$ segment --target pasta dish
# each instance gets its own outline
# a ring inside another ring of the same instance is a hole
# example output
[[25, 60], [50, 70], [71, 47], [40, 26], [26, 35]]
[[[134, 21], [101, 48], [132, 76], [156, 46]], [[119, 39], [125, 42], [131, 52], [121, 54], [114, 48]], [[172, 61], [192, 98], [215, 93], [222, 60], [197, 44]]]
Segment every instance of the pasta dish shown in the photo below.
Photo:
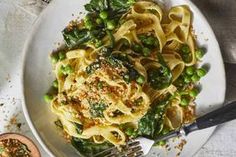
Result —
[[52, 88], [44, 97], [46, 101], [50, 104], [52, 112], [58, 116], [57, 126], [58, 124], [68, 136], [74, 146], [78, 146], [81, 151], [85, 153], [95, 153], [100, 150], [113, 145], [120, 148], [128, 141], [133, 138], [140, 136], [151, 138], [155, 138], [178, 128], [184, 123], [188, 123], [194, 120], [194, 101], [199, 91], [197, 87], [197, 83], [206, 73], [205, 69], [196, 65], [200, 61], [204, 54], [203, 49], [197, 47], [191, 25], [192, 14], [188, 6], [182, 5], [173, 7], [168, 10], [164, 9], [157, 3], [152, 1], [118, 0], [90, 0], [92, 1], [84, 7], [88, 12], [83, 19], [71, 21], [67, 27], [62, 31], [65, 43], [64, 47], [52, 53], [50, 57], [53, 65], [53, 71], [56, 77]]

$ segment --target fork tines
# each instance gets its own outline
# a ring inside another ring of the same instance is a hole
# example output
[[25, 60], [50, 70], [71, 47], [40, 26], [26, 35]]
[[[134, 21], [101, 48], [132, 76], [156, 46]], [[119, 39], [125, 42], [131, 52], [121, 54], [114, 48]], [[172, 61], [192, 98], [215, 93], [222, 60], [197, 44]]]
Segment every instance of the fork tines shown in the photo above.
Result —
[[94, 157], [141, 157], [143, 154], [142, 147], [140, 146], [140, 142], [138, 141], [132, 141], [128, 142], [126, 146], [123, 149], [121, 153], [115, 146], [114, 148], [114, 146], [110, 148], [96, 154], [95, 155]]

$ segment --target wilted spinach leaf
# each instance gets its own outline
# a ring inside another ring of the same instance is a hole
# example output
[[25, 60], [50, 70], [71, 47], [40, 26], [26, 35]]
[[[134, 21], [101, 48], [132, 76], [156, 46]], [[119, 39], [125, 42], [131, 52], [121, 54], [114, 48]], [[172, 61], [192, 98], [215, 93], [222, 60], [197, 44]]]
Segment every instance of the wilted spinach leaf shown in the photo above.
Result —
[[138, 123], [138, 127], [137, 131], [138, 135], [154, 138], [152, 137], [156, 137], [161, 130], [162, 129], [163, 121], [165, 110], [169, 102], [170, 95], [169, 97], [168, 95], [165, 99], [159, 102], [152, 104], [152, 108], [149, 109], [149, 110], [144, 117], [141, 118]]
[[157, 53], [159, 62], [162, 65], [158, 68], [152, 68], [147, 71], [148, 75], [148, 81], [153, 89], [157, 89], [160, 90], [168, 87], [172, 82], [173, 75], [172, 74], [170, 69], [164, 60], [161, 54], [159, 53]]
[[90, 157], [97, 153], [109, 148], [109, 147], [113, 146], [110, 143], [106, 142], [101, 144], [97, 144], [93, 142], [88, 139], [81, 139], [73, 137], [72, 136], [71, 143], [71, 144], [82, 154], [88, 157]]

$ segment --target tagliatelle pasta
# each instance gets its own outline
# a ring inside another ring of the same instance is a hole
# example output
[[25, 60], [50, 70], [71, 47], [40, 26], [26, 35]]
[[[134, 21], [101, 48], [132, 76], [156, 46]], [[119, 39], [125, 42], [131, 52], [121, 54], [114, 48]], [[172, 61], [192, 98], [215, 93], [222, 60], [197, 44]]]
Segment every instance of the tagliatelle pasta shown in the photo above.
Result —
[[[187, 6], [178, 6], [171, 8], [168, 12], [164, 11], [158, 4], [148, 1], [137, 1], [127, 9], [120, 18], [116, 28], [111, 27], [109, 23], [102, 27], [107, 27], [105, 33], [101, 39], [103, 46], [97, 46], [93, 44], [98, 40], [91, 41], [89, 40], [75, 48], [66, 50], [65, 57], [57, 62], [53, 67], [57, 82], [57, 92], [51, 103], [51, 110], [59, 117], [64, 129], [70, 136], [82, 139], [88, 139], [98, 144], [108, 142], [118, 147], [125, 144], [131, 138], [126, 131], [127, 126], [132, 126], [137, 135], [150, 135], [152, 138], [157, 132], [160, 133], [165, 127], [171, 130], [178, 128], [185, 122], [185, 118], [184, 111], [193, 106], [183, 107], [182, 101], [184, 96], [183, 92], [181, 93], [178, 83], [184, 76], [185, 67], [194, 66], [197, 62], [195, 55], [196, 48], [194, 39], [190, 29], [191, 25], [191, 12]], [[163, 99], [168, 96], [168, 103], [163, 109], [157, 122], [159, 130], [151, 133], [147, 133], [150, 126], [140, 131], [140, 127], [145, 127], [142, 122], [148, 114], [157, 111], [151, 111], [154, 106]], [[185, 86], [181, 86], [181, 90], [189, 91], [193, 89], [193, 84], [190, 83]], [[77, 26], [79, 30], [83, 30], [83, 24], [86, 28], [86, 18]], [[100, 12], [101, 19], [107, 17]], [[180, 53], [182, 47], [188, 47], [182, 50], [184, 54]], [[71, 36], [64, 38], [68, 41]], [[194, 98], [189, 98], [192, 103]]]

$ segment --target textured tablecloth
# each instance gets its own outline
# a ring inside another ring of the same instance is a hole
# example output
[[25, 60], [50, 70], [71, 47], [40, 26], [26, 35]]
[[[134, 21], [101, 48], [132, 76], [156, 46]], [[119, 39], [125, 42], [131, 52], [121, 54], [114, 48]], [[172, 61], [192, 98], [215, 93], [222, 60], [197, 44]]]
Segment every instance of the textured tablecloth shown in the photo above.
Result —
[[[20, 81], [20, 74], [22, 62], [22, 48], [27, 36], [28, 35], [37, 16], [42, 9], [43, 8], [40, 1], [34, 0], [0, 0], [0, 133], [12, 131], [21, 133], [32, 138], [38, 144], [34, 138], [24, 118], [21, 108], [20, 91], [19, 87]], [[233, 121], [226, 124], [218, 126], [216, 130], [209, 140], [199, 151], [194, 157], [236, 157], [236, 121]], [[236, 97], [236, 65], [230, 64], [225, 64], [227, 80], [227, 84], [226, 101], [233, 101]], [[200, 3], [200, 1], [196, 1], [197, 5], [204, 8], [204, 4]], [[43, 157], [49, 156], [43, 151], [39, 145]], [[221, 45], [224, 53], [228, 52], [224, 45]], [[210, 23], [217, 23], [217, 21], [212, 21], [209, 19]], [[234, 35], [229, 37], [233, 39], [236, 39]], [[235, 47], [235, 45], [231, 43], [231, 47]], [[218, 33], [217, 37], [222, 40]]]

